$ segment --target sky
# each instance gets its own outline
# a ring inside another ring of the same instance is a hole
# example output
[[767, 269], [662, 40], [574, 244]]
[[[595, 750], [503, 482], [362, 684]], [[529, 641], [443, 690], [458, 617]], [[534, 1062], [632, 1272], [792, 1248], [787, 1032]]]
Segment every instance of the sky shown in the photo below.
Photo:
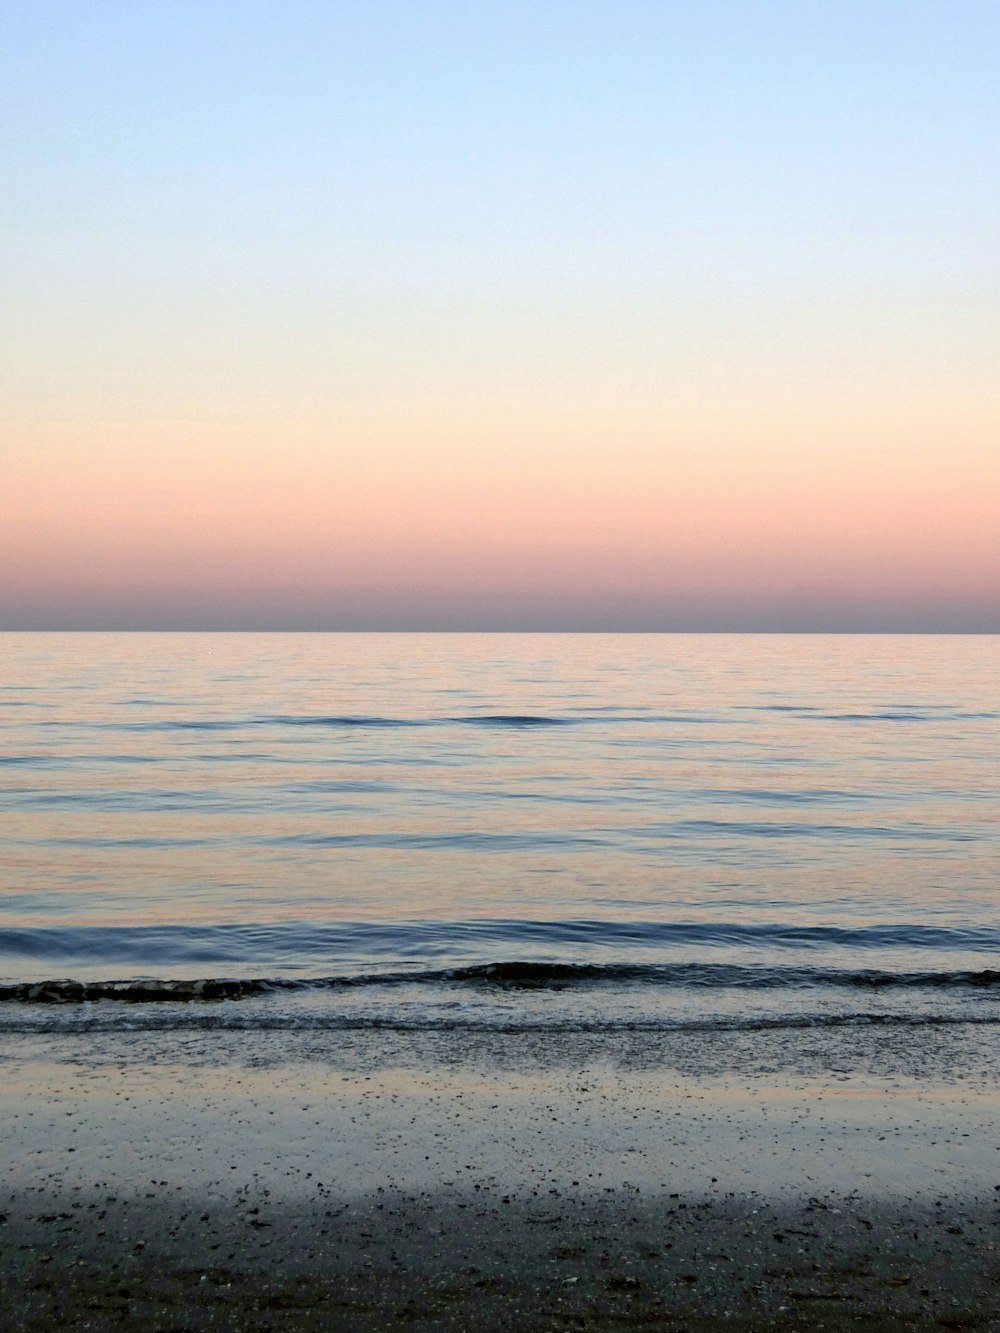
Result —
[[0, 31], [0, 629], [1000, 630], [1000, 5], [980, 0], [4, 0]]

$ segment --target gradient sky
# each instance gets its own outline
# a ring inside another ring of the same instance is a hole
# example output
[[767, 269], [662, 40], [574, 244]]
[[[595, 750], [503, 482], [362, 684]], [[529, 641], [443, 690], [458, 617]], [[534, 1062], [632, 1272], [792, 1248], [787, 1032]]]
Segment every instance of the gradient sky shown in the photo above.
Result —
[[572, 0], [6, 0], [0, 12], [0, 628], [1000, 629], [1000, 9], [995, 0]]

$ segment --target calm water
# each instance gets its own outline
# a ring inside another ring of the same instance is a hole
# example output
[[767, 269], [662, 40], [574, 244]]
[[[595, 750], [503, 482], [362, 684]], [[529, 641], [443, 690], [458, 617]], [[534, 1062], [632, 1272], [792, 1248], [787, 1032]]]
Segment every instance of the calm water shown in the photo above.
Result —
[[0, 975], [3, 1025], [474, 1025], [629, 1026], [998, 1020], [1000, 1012], [1000, 641], [997, 637], [486, 635], [32, 635], [0, 634]]

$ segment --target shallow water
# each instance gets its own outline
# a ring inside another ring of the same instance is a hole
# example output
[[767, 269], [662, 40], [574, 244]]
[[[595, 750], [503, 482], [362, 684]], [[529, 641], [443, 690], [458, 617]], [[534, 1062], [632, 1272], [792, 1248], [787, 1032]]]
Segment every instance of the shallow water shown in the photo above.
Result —
[[959, 636], [0, 634], [0, 975], [4, 1025], [203, 1023], [240, 1009], [240, 1024], [604, 1025], [993, 1020], [1000, 1010], [1000, 638]]

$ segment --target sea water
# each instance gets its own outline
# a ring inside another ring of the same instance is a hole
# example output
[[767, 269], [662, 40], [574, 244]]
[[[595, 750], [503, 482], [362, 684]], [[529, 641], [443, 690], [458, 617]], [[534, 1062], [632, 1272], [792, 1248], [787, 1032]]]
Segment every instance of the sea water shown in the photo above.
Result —
[[284, 1027], [642, 1030], [1000, 1023], [1000, 637], [982, 636], [359, 634], [10, 634], [0, 635], [0, 1029], [177, 1028], [280, 1029]]

